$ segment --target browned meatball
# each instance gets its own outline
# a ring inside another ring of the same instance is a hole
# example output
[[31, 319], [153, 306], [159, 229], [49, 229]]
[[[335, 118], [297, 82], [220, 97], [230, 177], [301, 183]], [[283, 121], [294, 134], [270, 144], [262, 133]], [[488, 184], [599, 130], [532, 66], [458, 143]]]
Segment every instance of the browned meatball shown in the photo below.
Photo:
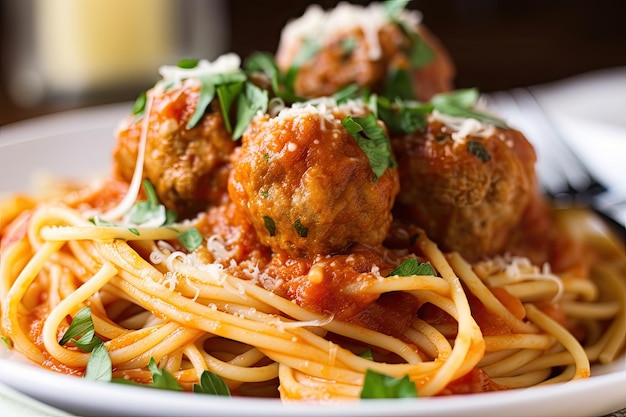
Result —
[[444, 250], [457, 251], [470, 260], [497, 253], [503, 249], [512, 231], [519, 222], [536, 189], [536, 177], [534, 167], [536, 157], [533, 147], [519, 131], [489, 126], [461, 138], [461, 133], [432, 118], [425, 129], [402, 137], [391, 138], [400, 174], [401, 190], [397, 200], [396, 214], [399, 219], [421, 226]]
[[[236, 145], [227, 131], [216, 102], [213, 103], [213, 111], [202, 118], [198, 125], [191, 129], [186, 128], [187, 123], [195, 111], [200, 89], [199, 84], [189, 80], [178, 87], [173, 87], [164, 92], [153, 89], [150, 93], [153, 98], [150, 115], [146, 146], [143, 177], [148, 179], [154, 185], [160, 200], [165, 206], [177, 212], [181, 218], [189, 218], [210, 206], [227, 200], [227, 180], [230, 167], [230, 156]], [[129, 182], [132, 177], [137, 157], [137, 151], [143, 120], [130, 115], [117, 132], [117, 142], [113, 152], [115, 173]]]
[[242, 139], [242, 146], [235, 152], [229, 186], [229, 195], [235, 203], [248, 214], [262, 243], [269, 246], [275, 251], [284, 251], [293, 256], [309, 256], [339, 252], [353, 243], [380, 245], [384, 239], [392, 218], [391, 211], [399, 186], [397, 170], [390, 167], [375, 181], [368, 157], [356, 141], [341, 124], [342, 115], [322, 111], [311, 105], [283, 110], [276, 118], [265, 115], [256, 117]]
[[[381, 5], [373, 4], [366, 8], [361, 6], [342, 4], [324, 14], [316, 8], [309, 9], [301, 18], [289, 23], [283, 31], [276, 57], [279, 68], [285, 72], [300, 58], [303, 51], [313, 43], [321, 43], [320, 49], [314, 56], [302, 63], [298, 63], [299, 69], [294, 84], [295, 93], [305, 97], [318, 97], [331, 95], [343, 87], [355, 83], [362, 87], [367, 87], [376, 92], [380, 92], [389, 72], [394, 69], [410, 70], [413, 80], [414, 94], [418, 100], [427, 101], [435, 94], [452, 90], [455, 70], [451, 59], [442, 44], [422, 25], [415, 23], [415, 30], [421, 39], [434, 53], [434, 59], [422, 67], [412, 69], [409, 56], [412, 41], [397, 24], [390, 21], [386, 15], [377, 16], [385, 11]], [[341, 14], [361, 15], [358, 20], [349, 19], [343, 20]], [[329, 21], [339, 21], [337, 27]], [[320, 21], [316, 25], [310, 21]]]

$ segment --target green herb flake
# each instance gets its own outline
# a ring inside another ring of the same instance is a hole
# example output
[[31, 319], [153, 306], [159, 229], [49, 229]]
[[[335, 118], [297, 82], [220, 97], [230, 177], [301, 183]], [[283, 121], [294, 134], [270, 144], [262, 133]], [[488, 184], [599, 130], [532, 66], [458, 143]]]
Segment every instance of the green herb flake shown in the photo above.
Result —
[[375, 360], [373, 358], [372, 350], [369, 348], [366, 349], [358, 355], [360, 357], [371, 361]]
[[271, 217], [267, 216], [263, 216], [263, 219], [265, 227], [268, 231], [271, 237], [276, 235], [276, 228], [274, 220]]
[[384, 8], [387, 15], [391, 20], [397, 20], [400, 14], [412, 0], [388, 0], [384, 2]]
[[266, 75], [270, 80], [272, 85], [272, 89], [275, 95], [280, 96], [280, 88], [281, 74], [278, 68], [273, 55], [266, 52], [253, 52], [246, 60], [244, 64], [246, 71], [251, 72], [260, 72]]
[[352, 53], [356, 48], [358, 44], [358, 43], [355, 37], [351, 36], [348, 37], [343, 39], [342, 39], [340, 44], [342, 52], [344, 56], [348, 56], [352, 54]]
[[411, 63], [412, 68], [421, 68], [427, 65], [434, 60], [435, 54], [432, 49], [428, 46], [418, 34], [414, 32], [409, 32], [409, 36], [411, 43], [411, 48], [409, 52], [409, 59]]
[[467, 142], [467, 148], [468, 152], [480, 159], [484, 163], [488, 162], [491, 158], [490, 154], [489, 154], [482, 143], [478, 141], [473, 141], [471, 140]]
[[269, 96], [267, 91], [263, 90], [248, 81], [243, 88], [243, 93], [238, 96], [237, 113], [237, 121], [233, 131], [232, 138], [235, 140], [239, 139], [258, 111], [263, 113], [267, 111], [269, 100]]
[[384, 96], [392, 99], [399, 98], [405, 100], [414, 100], [415, 98], [413, 86], [412, 76], [407, 69], [393, 68], [388, 71], [383, 88], [384, 90]]
[[12, 345], [11, 340], [4, 336], [0, 336], [0, 340], [6, 345], [8, 349], [12, 349]]
[[83, 378], [100, 381], [110, 382], [112, 378], [112, 361], [104, 344], [102, 342], [94, 347], [89, 358], [85, 373]]
[[136, 116], [142, 116], [145, 109], [146, 104], [147, 100], [147, 91], [142, 91], [135, 101], [132, 110], [132, 114]]
[[198, 393], [222, 396], [226, 396], [231, 397], [231, 392], [227, 385], [222, 378], [218, 375], [212, 372], [205, 370], [202, 374], [200, 380], [200, 384], [193, 384], [193, 392]]
[[383, 175], [387, 168], [392, 168], [396, 166], [392, 154], [390, 142], [383, 127], [378, 124], [376, 118], [372, 113], [364, 117], [358, 117], [348, 116], [341, 121], [344, 127], [357, 142], [368, 158], [374, 175], [373, 181], [377, 181], [378, 178]]
[[183, 391], [183, 389], [173, 375], [167, 371], [163, 369], [159, 369], [154, 358], [151, 358], [148, 367], [152, 374], [152, 383], [150, 386], [154, 388], [170, 390], [179, 391]]
[[129, 231], [137, 236], [140, 236], [140, 233], [138, 229], [134, 228], [128, 228]]
[[435, 270], [430, 263], [426, 262], [420, 262], [415, 258], [407, 258], [396, 268], [387, 275], [390, 276], [402, 276], [402, 277], [418, 275], [421, 276], [435, 276], [437, 275]]
[[233, 83], [225, 84], [217, 86], [216, 90], [225, 127], [228, 133], [232, 133], [232, 129], [230, 119], [230, 111], [232, 104], [237, 98], [243, 87], [244, 83], [242, 82], [235, 82]]
[[293, 226], [296, 231], [300, 237], [306, 238], [308, 235], [309, 228], [303, 226], [300, 219], [297, 219], [293, 224]]
[[433, 107], [442, 113], [457, 117], [470, 118], [493, 125], [497, 127], [508, 128], [504, 121], [488, 114], [474, 110], [479, 98], [479, 93], [477, 89], [472, 88], [470, 89], [461, 89], [435, 95], [431, 100]]
[[417, 390], [414, 384], [407, 375], [402, 378], [397, 378], [378, 373], [378, 372], [369, 369], [366, 371], [364, 383], [361, 393], [360, 398], [365, 399], [380, 399], [403, 398], [417, 398]]
[[102, 343], [102, 341], [95, 333], [94, 325], [91, 314], [91, 307], [84, 307], [76, 313], [70, 325], [59, 342], [60, 345], [64, 345], [71, 342], [81, 350], [85, 352], [90, 352], [98, 345]]
[[190, 252], [194, 251], [202, 245], [204, 238], [197, 228], [189, 228], [177, 236], [178, 241]]
[[184, 69], [192, 69], [198, 66], [199, 60], [197, 59], [191, 59], [185, 58], [180, 60], [179, 60], [177, 64], [178, 67]]

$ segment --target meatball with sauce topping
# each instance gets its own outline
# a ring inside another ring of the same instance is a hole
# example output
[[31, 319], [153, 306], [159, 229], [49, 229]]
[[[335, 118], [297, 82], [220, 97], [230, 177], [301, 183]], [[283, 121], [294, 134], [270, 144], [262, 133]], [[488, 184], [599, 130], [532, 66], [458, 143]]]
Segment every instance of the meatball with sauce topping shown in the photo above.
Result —
[[[330, 96], [343, 87], [355, 83], [361, 87], [366, 87], [381, 93], [390, 74], [393, 70], [408, 70], [412, 79], [415, 97], [421, 101], [428, 101], [434, 94], [452, 90], [455, 71], [452, 61], [442, 44], [421, 23], [420, 12], [404, 10], [397, 16], [398, 24], [391, 19], [382, 3], [373, 3], [366, 7], [341, 2], [337, 7], [326, 12], [316, 5], [310, 6], [302, 17], [288, 23], [283, 30], [276, 56], [278, 67], [285, 71], [294, 66], [299, 68], [294, 84], [295, 93], [305, 97]], [[421, 48], [415, 47], [419, 42], [423, 44]]]
[[[256, 117], [242, 138], [242, 145], [233, 155], [233, 168], [229, 182], [229, 196], [240, 208], [247, 212], [261, 241], [276, 251], [283, 251], [293, 256], [309, 256], [340, 252], [353, 243], [375, 245], [382, 244], [392, 219], [391, 211], [399, 186], [397, 169], [388, 167], [377, 179], [373, 173], [369, 159], [365, 152], [341, 123], [343, 117], [359, 113], [342, 113], [341, 107], [326, 111], [323, 105], [301, 104], [283, 110], [275, 117], [261, 115]], [[362, 115], [369, 112], [364, 105], [357, 108]]]
[[[144, 157], [143, 178], [147, 178], [154, 186], [161, 202], [168, 208], [178, 213], [180, 218], [189, 218], [211, 206], [216, 205], [228, 200], [227, 183], [230, 167], [230, 156], [236, 145], [224, 124], [217, 99], [213, 101], [206, 114], [201, 117], [195, 126], [188, 125], [197, 108], [201, 92], [201, 82], [196, 78], [188, 78], [176, 82], [168, 80], [163, 84], [158, 84], [147, 93], [150, 104], [144, 112], [149, 114]], [[130, 182], [133, 176], [138, 155], [138, 150], [145, 119], [130, 114], [116, 132], [117, 141], [113, 152], [114, 164], [114, 173], [121, 178]], [[237, 58], [231, 66], [237, 69], [239, 62]], [[218, 66], [214, 71], [222, 71]]]
[[482, 124], [476, 120], [431, 115], [425, 129], [400, 137], [391, 138], [400, 175], [401, 188], [394, 214], [400, 220], [418, 225], [446, 251], [457, 251], [471, 261], [500, 252], [505, 246], [512, 232], [520, 221], [536, 190], [536, 177], [534, 167], [536, 157], [533, 147], [519, 131]]

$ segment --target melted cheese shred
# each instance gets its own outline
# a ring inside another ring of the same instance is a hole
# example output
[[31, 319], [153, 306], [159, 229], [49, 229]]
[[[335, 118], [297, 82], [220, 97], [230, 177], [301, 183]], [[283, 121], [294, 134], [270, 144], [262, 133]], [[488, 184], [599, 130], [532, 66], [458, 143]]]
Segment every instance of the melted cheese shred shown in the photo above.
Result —
[[[427, 316], [414, 317], [403, 336], [397, 337], [310, 311], [257, 284], [263, 273], [256, 267], [249, 267], [255, 279], [238, 278], [228, 272], [227, 263], [205, 263], [195, 254], [178, 251], [168, 242], [174, 239], [170, 228], [145, 228], [138, 237], [119, 227], [98, 227], [85, 220], [79, 211], [62, 203], [33, 203], [28, 222], [14, 214], [8, 227], [3, 225], [0, 291], [2, 312], [2, 335], [10, 339], [15, 350], [39, 364], [82, 375], [90, 354], [59, 344], [58, 337], [68, 326], [67, 320], [85, 306], [91, 306], [95, 331], [104, 341], [114, 367], [114, 377], [149, 379], [147, 366], [151, 358], [174, 375], [184, 388], [189, 389], [206, 369], [223, 377], [231, 389], [245, 391], [250, 384], [269, 394], [278, 388], [283, 402], [304, 400], [322, 402], [357, 401], [368, 369], [399, 378], [407, 375], [416, 385], [420, 397], [442, 394], [451, 383], [478, 368], [503, 387], [516, 388], [589, 377], [591, 361], [611, 362], [623, 348], [626, 303], [623, 259], [607, 263], [586, 282], [591, 291], [563, 282], [560, 299], [569, 302], [575, 318], [577, 306], [607, 303], [617, 307], [603, 312], [598, 320], [586, 318], [587, 327], [598, 329], [583, 346], [567, 329], [543, 311], [541, 306], [552, 301], [554, 292], [538, 292], [536, 300], [524, 302], [522, 318], [496, 296], [493, 287], [510, 285], [503, 275], [514, 281], [526, 264], [521, 261], [494, 259], [491, 264], [471, 265], [457, 254], [445, 254], [421, 232], [415, 245], [438, 274], [434, 276], [388, 277], [368, 272], [344, 291], [382, 294], [401, 291], [412, 296], [420, 307], [427, 304], [444, 314], [449, 320], [432, 320]], [[473, 311], [473, 302], [480, 303], [505, 331], [495, 334], [485, 333]], [[206, 245], [227, 259], [230, 241], [220, 236], [208, 237]], [[368, 360], [357, 353], [367, 347], [395, 360]], [[25, 203], [16, 198], [2, 205], [7, 214]], [[595, 280], [612, 291], [600, 296]]]

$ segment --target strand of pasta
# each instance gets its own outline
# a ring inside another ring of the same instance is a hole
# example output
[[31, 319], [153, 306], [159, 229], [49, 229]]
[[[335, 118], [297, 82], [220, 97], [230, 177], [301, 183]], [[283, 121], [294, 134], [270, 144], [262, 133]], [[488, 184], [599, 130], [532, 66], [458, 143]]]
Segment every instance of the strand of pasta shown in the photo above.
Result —
[[77, 313], [77, 306], [81, 306], [88, 298], [107, 283], [117, 272], [116, 268], [108, 263], [104, 263], [99, 271], [88, 281], [80, 287], [73, 293], [61, 301], [49, 314], [44, 324], [42, 331], [42, 335], [43, 343], [48, 353], [58, 361], [73, 367], [85, 367], [91, 354], [79, 351], [66, 349], [59, 344], [57, 337], [59, 325], [69, 316]]
[[425, 233], [419, 233], [416, 243], [432, 264], [435, 269], [451, 286], [451, 297], [458, 315], [458, 329], [453, 348], [450, 354], [435, 375], [424, 383], [419, 389], [422, 394], [426, 396], [433, 395], [439, 392], [452, 380], [466, 374], [475, 366], [483, 355], [485, 348], [481, 331], [472, 316], [469, 304], [458, 277], [434, 242], [427, 239]]
[[583, 348], [572, 334], [547, 315], [539, 310], [534, 304], [525, 304], [528, 318], [538, 326], [554, 336], [565, 348], [572, 355], [576, 368], [574, 379], [586, 378], [590, 376], [590, 365], [589, 360]]

